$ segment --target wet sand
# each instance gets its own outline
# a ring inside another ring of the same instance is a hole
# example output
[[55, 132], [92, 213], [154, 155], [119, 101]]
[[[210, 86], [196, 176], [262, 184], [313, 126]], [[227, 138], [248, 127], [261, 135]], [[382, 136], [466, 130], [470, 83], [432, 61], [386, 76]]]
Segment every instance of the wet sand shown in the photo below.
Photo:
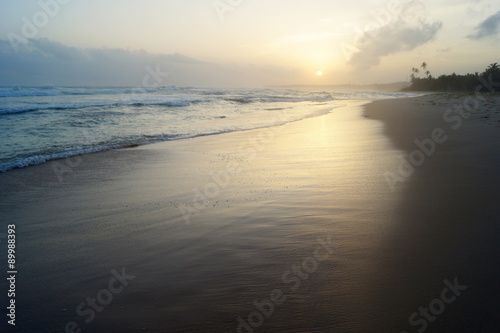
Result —
[[[461, 101], [460, 96], [436, 95], [410, 99], [373, 102], [364, 108], [362, 102], [353, 102], [329, 114], [277, 127], [191, 139], [83, 156], [79, 159], [62, 160], [0, 174], [2, 220], [7, 224], [15, 223], [18, 231], [18, 332], [64, 332], [67, 325], [91, 332], [416, 332], [423, 327], [423, 320], [412, 326], [408, 317], [440, 296], [446, 280], [468, 286], [442, 312], [427, 322], [426, 332], [446, 332], [495, 331], [500, 300], [494, 287], [498, 277], [499, 204], [499, 129], [491, 118], [481, 118], [482, 106], [455, 131], [442, 117], [448, 106]], [[440, 126], [448, 137], [411, 175], [396, 183], [393, 190], [386, 179], [387, 172], [396, 172], [402, 157], [415, 150], [414, 139], [425, 140]], [[111, 280], [122, 275], [122, 288]], [[498, 104], [487, 105], [495, 115]], [[88, 300], [96, 299], [95, 309]]]

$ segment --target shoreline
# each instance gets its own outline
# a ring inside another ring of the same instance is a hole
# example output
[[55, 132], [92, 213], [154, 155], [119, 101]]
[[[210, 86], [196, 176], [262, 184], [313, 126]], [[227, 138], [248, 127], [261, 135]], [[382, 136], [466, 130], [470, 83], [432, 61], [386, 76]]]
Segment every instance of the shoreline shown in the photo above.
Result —
[[[65, 152], [57, 152], [47, 155], [35, 155], [24, 158], [15, 158], [18, 159], [22, 159], [16, 163], [22, 166], [17, 165], [8, 167], [0, 170], [0, 174], [14, 170], [35, 166], [54, 161], [76, 158], [77, 159], [85, 155], [114, 151], [118, 151], [130, 148], [134, 148], [169, 142], [181, 140], [187, 140], [218, 135], [250, 131], [282, 126], [287, 124], [322, 116], [333, 112], [331, 111], [346, 105], [341, 104], [339, 105], [332, 105], [325, 109], [330, 111], [322, 111], [322, 113], [310, 115], [304, 118], [293, 120], [287, 120], [282, 123], [265, 125], [246, 129], [236, 129], [218, 132], [197, 134], [177, 138], [159, 139], [155, 141], [138, 143], [137, 142], [129, 143], [123, 143], [116, 145], [106, 146], [108, 147], [99, 146], [83, 149], [84, 152], [79, 151]], [[359, 100], [347, 100], [347, 103], [356, 102]], [[34, 160], [36, 161], [34, 163], [30, 162]]]

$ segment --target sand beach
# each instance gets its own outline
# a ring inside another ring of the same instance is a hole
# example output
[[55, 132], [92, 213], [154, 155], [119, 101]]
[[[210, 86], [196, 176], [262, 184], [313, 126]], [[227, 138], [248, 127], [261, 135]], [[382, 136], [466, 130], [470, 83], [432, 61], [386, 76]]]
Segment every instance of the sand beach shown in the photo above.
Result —
[[494, 332], [499, 326], [500, 297], [497, 289], [500, 255], [496, 247], [500, 238], [500, 154], [500, 98], [493, 95], [432, 94], [413, 98], [376, 101], [350, 101], [328, 114], [278, 126], [160, 143], [63, 159], [0, 174], [1, 198], [0, 210], [4, 225], [15, 224], [18, 254], [17, 331], [21, 332], [74, 332], [186, 332]]

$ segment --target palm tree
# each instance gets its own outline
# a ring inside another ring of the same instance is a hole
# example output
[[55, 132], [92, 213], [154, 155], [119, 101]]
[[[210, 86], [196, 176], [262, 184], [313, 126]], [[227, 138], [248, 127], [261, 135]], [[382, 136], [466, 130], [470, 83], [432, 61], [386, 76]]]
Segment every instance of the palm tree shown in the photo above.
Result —
[[426, 70], [427, 66], [427, 63], [425, 62], [423, 62], [421, 66], [423, 70]]
[[500, 72], [500, 68], [498, 64], [499, 63], [493, 63], [488, 66], [483, 74], [483, 75], [487, 75], [485, 76], [492, 74], [492, 75], [499, 74]]
[[489, 65], [486, 69], [484, 73], [482, 73], [482, 76], [486, 78], [490, 84], [491, 85], [496, 88], [492, 88], [496, 91], [500, 91], [500, 68], [497, 62]]
[[494, 63], [492, 64], [491, 64], [488, 66], [487, 71], [489, 70], [492, 71], [499, 71], [500, 69], [499, 65], [497, 64], [499, 63]]

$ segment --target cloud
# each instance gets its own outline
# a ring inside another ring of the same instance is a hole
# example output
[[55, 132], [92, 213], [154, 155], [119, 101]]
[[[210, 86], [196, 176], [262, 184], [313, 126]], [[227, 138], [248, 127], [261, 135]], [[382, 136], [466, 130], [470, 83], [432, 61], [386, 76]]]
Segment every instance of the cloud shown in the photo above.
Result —
[[408, 26], [404, 21], [399, 21], [383, 27], [371, 35], [373, 36], [362, 47], [356, 46], [360, 50], [352, 55], [349, 63], [360, 69], [366, 69], [380, 64], [381, 58], [388, 55], [406, 51], [410, 51], [432, 40], [435, 36], [442, 26], [442, 22], [426, 23], [422, 22], [417, 26]]
[[366, 31], [356, 37], [354, 47], [351, 47], [352, 53], [348, 63], [361, 70], [370, 68], [380, 64], [382, 57], [401, 52], [410, 51], [433, 40], [437, 33], [443, 26], [442, 22], [437, 21], [430, 23], [425, 21], [425, 8], [421, 2], [417, 1], [410, 1], [402, 10], [398, 15], [393, 16], [392, 20], [384, 24]]
[[500, 10], [498, 12], [490, 16], [478, 25], [475, 29], [475, 33], [471, 35], [467, 36], [467, 38], [475, 40], [481, 39], [486, 37], [495, 35], [499, 32], [500, 28]]
[[228, 87], [229, 86], [248, 87], [286, 83], [290, 79], [298, 76], [297, 71], [287, 68], [273, 66], [235, 65], [204, 61], [180, 54], [152, 54], [143, 50], [137, 51], [132, 51], [121, 49], [85, 49], [70, 47], [63, 44], [45, 39], [30, 40], [25, 44], [18, 44], [17, 51], [12, 47], [10, 41], [0, 39], [0, 85], [44, 85], [49, 84], [63, 86], [143, 86], [147, 77], [149, 85], [154, 83], [152, 72], [162, 73], [160, 85]]

